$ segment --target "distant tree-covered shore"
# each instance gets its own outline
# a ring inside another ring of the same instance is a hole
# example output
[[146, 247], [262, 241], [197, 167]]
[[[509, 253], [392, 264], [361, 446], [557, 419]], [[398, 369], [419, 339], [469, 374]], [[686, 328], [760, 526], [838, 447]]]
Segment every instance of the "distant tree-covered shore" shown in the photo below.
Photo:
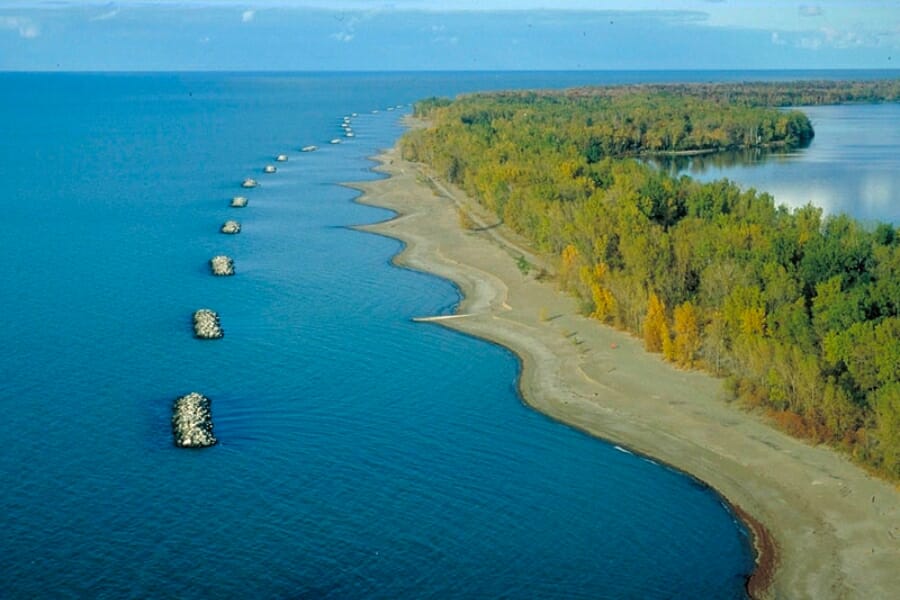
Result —
[[584, 311], [599, 320], [643, 336], [646, 348], [685, 368], [702, 368], [728, 379], [729, 387], [744, 404], [765, 409], [776, 423], [794, 435], [844, 448], [860, 461], [890, 477], [900, 479], [900, 232], [889, 223], [866, 227], [846, 215], [827, 216], [811, 205], [793, 210], [775, 204], [772, 196], [723, 181], [700, 183], [686, 176], [674, 177], [631, 157], [663, 153], [715, 152], [731, 149], [804, 145], [815, 135], [805, 114], [784, 106], [896, 100], [900, 99], [900, 81], [723, 84], [643, 85], [547, 92], [510, 92], [468, 95], [455, 100], [431, 99], [417, 103], [416, 114], [428, 121], [428, 127], [409, 131], [401, 141], [404, 157], [428, 164], [440, 177], [458, 185], [543, 252], [559, 257], [558, 283], [581, 299]]

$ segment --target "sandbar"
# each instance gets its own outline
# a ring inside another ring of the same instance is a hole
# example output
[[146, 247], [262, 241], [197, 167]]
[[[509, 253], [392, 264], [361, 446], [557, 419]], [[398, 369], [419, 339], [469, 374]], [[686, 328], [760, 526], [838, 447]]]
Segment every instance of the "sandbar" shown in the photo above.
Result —
[[[358, 202], [396, 211], [396, 218], [359, 228], [398, 239], [406, 244], [395, 263], [448, 278], [457, 284], [464, 296], [453, 319], [437, 319], [421, 326], [443, 326], [501, 344], [519, 355], [522, 365], [519, 386], [525, 403], [553, 418], [598, 437], [673, 466], [707, 483], [724, 497], [753, 534], [757, 567], [747, 586], [753, 598], [892, 598], [900, 588], [900, 491], [891, 484], [868, 474], [836, 451], [794, 439], [766, 424], [762, 418], [728, 402], [722, 381], [702, 372], [679, 370], [644, 350], [639, 339], [580, 315], [576, 300], [558, 290], [551, 278], [538, 276], [542, 267], [552, 273], [552, 265], [458, 189], [435, 178], [425, 166], [403, 160], [396, 146], [375, 158], [388, 179], [349, 185], [364, 192]], [[535, 267], [525, 275], [516, 263], [521, 255]], [[459, 210], [466, 212], [471, 228], [462, 227]]]

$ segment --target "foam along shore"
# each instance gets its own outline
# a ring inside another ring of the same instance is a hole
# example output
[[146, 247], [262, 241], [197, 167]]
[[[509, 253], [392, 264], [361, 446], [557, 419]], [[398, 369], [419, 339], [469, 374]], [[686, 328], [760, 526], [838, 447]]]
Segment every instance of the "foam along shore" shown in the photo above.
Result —
[[203, 308], [196, 311], [193, 316], [193, 325], [195, 337], [202, 339], [219, 339], [224, 336], [224, 332], [221, 327], [218, 314], [210, 309]]
[[217, 439], [214, 435], [211, 413], [210, 400], [196, 391], [176, 399], [173, 408], [172, 423], [174, 442], [177, 447], [188, 448], [200, 448], [212, 446], [217, 443]]
[[230, 206], [234, 208], [243, 208], [247, 206], [248, 202], [247, 197], [243, 196], [234, 196], [231, 201]]
[[[522, 241], [455, 188], [434, 179], [426, 169], [403, 160], [395, 147], [379, 156], [379, 170], [391, 176], [387, 179], [351, 185], [364, 192], [360, 202], [397, 211], [396, 219], [362, 228], [407, 242], [396, 262], [456, 281], [464, 295], [456, 318], [439, 320], [435, 323], [508, 346], [522, 358], [519, 388], [526, 402], [549, 416], [638, 453], [653, 457], [699, 478], [723, 495], [753, 534], [758, 566], [747, 584], [753, 598], [895, 598], [900, 576], [900, 493], [888, 483], [872, 477], [831, 449], [815, 447], [776, 431], [758, 417], [726, 402], [722, 382], [703, 373], [677, 370], [657, 356], [645, 352], [639, 340], [580, 315], [574, 299], [558, 291], [553, 282], [520, 272], [516, 259], [522, 255], [530, 264], [553, 270]], [[475, 224], [472, 230], [461, 229], [458, 208], [464, 210]]]
[[233, 276], [235, 272], [234, 267], [234, 261], [230, 257], [223, 255], [218, 255], [210, 259], [210, 267], [213, 274], [217, 276]]
[[222, 225], [220, 229], [221, 233], [228, 234], [238, 234], [241, 230], [241, 226], [239, 222], [234, 220], [228, 220]]
[[259, 185], [257, 181], [255, 179], [251, 178], [246, 178], [241, 184], [243, 188], [254, 188], [258, 186]]

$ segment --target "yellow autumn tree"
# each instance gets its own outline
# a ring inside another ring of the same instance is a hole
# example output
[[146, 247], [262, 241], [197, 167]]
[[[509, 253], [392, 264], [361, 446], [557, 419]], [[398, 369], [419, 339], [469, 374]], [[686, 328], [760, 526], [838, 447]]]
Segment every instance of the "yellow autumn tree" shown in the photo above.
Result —
[[653, 352], [661, 352], [666, 342], [669, 338], [669, 331], [666, 319], [664, 303], [658, 297], [655, 293], [651, 293], [648, 303], [648, 309], [644, 320], [643, 329], [645, 345], [646, 350]]
[[578, 272], [579, 253], [577, 249], [574, 245], [570, 244], [563, 249], [561, 256], [561, 261], [559, 273], [559, 280], [561, 289], [569, 289], [571, 285], [571, 277]]
[[592, 286], [592, 294], [596, 307], [593, 316], [599, 320], [606, 322], [614, 317], [616, 309], [616, 300], [610, 291], [606, 288], [599, 285]]
[[673, 344], [673, 355], [672, 360], [681, 366], [691, 368], [695, 365], [702, 343], [697, 310], [689, 300], [675, 308], [673, 318], [674, 339]]
[[606, 288], [603, 284], [604, 277], [607, 271], [607, 266], [603, 263], [598, 263], [592, 270], [584, 269], [582, 272], [582, 278], [590, 291], [594, 306], [594, 310], [590, 316], [605, 322], [615, 315], [616, 301], [610, 290]]
[[671, 334], [664, 336], [662, 343], [662, 354], [666, 360], [672, 362], [676, 362], [676, 356], [674, 340], [672, 338]]
[[747, 336], [761, 335], [765, 332], [766, 318], [765, 309], [760, 306], [758, 307], [748, 307], [743, 310], [740, 315], [740, 329], [741, 333]]

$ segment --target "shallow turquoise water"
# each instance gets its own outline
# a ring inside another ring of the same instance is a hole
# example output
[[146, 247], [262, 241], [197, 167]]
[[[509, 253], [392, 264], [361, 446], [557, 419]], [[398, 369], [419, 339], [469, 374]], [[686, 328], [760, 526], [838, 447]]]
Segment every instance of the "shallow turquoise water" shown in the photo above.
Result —
[[[688, 477], [560, 425], [523, 406], [515, 390], [518, 361], [505, 349], [409, 319], [453, 310], [459, 293], [449, 282], [389, 265], [400, 243], [346, 227], [387, 218], [390, 213], [352, 203], [356, 193], [335, 183], [372, 178], [368, 156], [391, 144], [401, 132], [393, 106], [426, 96], [481, 88], [559, 86], [596, 81], [598, 74], [510, 74], [178, 75], [2, 75], [0, 154], [6, 193], [0, 248], [0, 401], [2, 408], [0, 471], [0, 597], [120, 597], [499, 598], [740, 598], [751, 559], [744, 530], [712, 491]], [[173, 399], [195, 389], [211, 397], [219, 447], [197, 452], [175, 449], [168, 424]], [[190, 314], [204, 305], [219, 311], [227, 335], [218, 342], [201, 342], [190, 337]], [[236, 258], [235, 278], [212, 278], [205, 261], [222, 251]], [[262, 180], [243, 211], [226, 207], [245, 175]], [[356, 111], [354, 141], [331, 147], [342, 116]], [[238, 216], [244, 232], [230, 237], [216, 233], [221, 222]], [[281, 151], [291, 155], [274, 176], [260, 172]], [[321, 146], [315, 154], [296, 151], [306, 143]]]

